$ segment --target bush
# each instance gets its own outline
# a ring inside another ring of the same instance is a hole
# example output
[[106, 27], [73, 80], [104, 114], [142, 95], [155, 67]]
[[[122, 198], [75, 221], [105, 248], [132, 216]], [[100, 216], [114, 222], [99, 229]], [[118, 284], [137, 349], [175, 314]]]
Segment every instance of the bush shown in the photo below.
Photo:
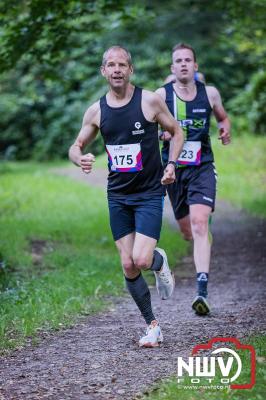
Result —
[[229, 102], [228, 107], [235, 118], [235, 125], [237, 132], [250, 131], [255, 134], [264, 135], [266, 131], [266, 116], [265, 112], [266, 106], [266, 71], [260, 71], [252, 76], [249, 84], [245, 88], [242, 92], [241, 92]]

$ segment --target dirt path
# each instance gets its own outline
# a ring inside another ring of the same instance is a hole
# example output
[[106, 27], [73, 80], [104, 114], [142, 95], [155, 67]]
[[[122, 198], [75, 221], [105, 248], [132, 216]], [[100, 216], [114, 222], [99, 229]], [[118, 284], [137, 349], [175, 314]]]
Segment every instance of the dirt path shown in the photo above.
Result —
[[[191, 310], [191, 301], [195, 293], [194, 269], [191, 256], [184, 258], [177, 274], [175, 294], [168, 301], [160, 302], [156, 290], [152, 289], [154, 309], [162, 325], [165, 341], [162, 347], [157, 349], [138, 349], [137, 340], [143, 332], [143, 322], [132, 301], [128, 296], [118, 301], [109, 312], [88, 318], [75, 327], [47, 337], [36, 347], [30, 346], [15, 352], [7, 358], [0, 359], [0, 400], [35, 400], [39, 399], [62, 400], [120, 399], [127, 400], [134, 398], [144, 392], [155, 382], [176, 372], [176, 357], [188, 355], [195, 344], [216, 336], [233, 336], [241, 339], [253, 333], [266, 331], [265, 316], [265, 292], [266, 276], [265, 272], [266, 256], [265, 251], [266, 221], [253, 218], [225, 203], [219, 202], [213, 224], [214, 245], [209, 290], [212, 312], [209, 317], [197, 317]], [[103, 171], [87, 176], [79, 174], [78, 169], [60, 171], [76, 179], [81, 179], [93, 184], [102, 185], [107, 179]], [[172, 214], [168, 204], [165, 216], [172, 219]]]

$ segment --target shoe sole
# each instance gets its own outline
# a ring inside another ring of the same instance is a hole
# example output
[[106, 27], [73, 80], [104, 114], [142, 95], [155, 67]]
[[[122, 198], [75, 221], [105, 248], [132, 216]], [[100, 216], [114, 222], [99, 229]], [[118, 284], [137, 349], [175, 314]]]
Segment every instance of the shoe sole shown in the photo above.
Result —
[[139, 347], [151, 348], [160, 347], [161, 343], [162, 345], [163, 340], [157, 340], [159, 341], [155, 343], [149, 342], [148, 342], [144, 344], [139, 344]]
[[201, 315], [207, 315], [210, 311], [210, 309], [206, 301], [205, 301], [200, 298], [198, 298], [193, 302], [192, 307], [196, 313], [196, 314]]
[[161, 297], [162, 300], [166, 300], [170, 298], [172, 295], [174, 291], [175, 287], [175, 276], [173, 272], [171, 272], [172, 277], [173, 281], [173, 289], [169, 296], [167, 297]]
[[160, 343], [158, 342], [154, 344], [150, 342], [140, 345], [139, 343], [139, 347], [150, 348], [160, 347]]

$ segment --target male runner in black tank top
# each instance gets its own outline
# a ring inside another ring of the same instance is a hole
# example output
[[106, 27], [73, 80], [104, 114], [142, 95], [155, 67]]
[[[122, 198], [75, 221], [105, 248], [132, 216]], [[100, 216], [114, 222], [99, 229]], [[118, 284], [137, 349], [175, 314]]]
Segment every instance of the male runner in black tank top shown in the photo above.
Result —
[[[217, 89], [196, 81], [194, 75], [198, 68], [194, 49], [188, 45], [182, 43], [175, 46], [173, 50], [171, 71], [175, 76], [176, 80], [165, 85], [156, 91], [166, 102], [170, 110], [185, 131], [186, 141], [182, 152], [177, 163], [176, 180], [173, 184], [168, 185], [167, 189], [174, 212], [185, 240], [194, 240], [194, 261], [197, 273], [198, 293], [191, 306], [197, 314], [202, 315], [209, 313], [210, 309], [207, 299], [207, 288], [210, 262], [211, 244], [211, 236], [209, 232], [209, 220], [211, 212], [214, 211], [216, 190], [216, 174], [209, 133], [210, 114], [213, 112], [220, 128], [219, 135], [222, 144], [226, 145], [230, 143], [230, 123], [221, 101], [220, 95]], [[169, 152], [169, 141], [164, 141], [162, 153], [163, 161], [167, 163]], [[163, 139], [170, 139], [169, 134], [165, 131]]]
[[[163, 185], [173, 182], [175, 178], [175, 162], [181, 151], [183, 144], [183, 137], [182, 130], [167, 108], [159, 95], [133, 86], [128, 80], [133, 72], [130, 53], [125, 49], [119, 46], [113, 46], [104, 53], [101, 72], [110, 85], [108, 93], [90, 107], [85, 113], [82, 127], [75, 142], [71, 147], [69, 153], [70, 159], [86, 173], [91, 172], [95, 157], [90, 153], [82, 155], [83, 148], [96, 137], [98, 130], [101, 131], [108, 156], [109, 171], [107, 192], [111, 227], [114, 239], [120, 255], [127, 287], [143, 316], [148, 326], [146, 334], [139, 342], [140, 347], [156, 347], [163, 340], [160, 326], [153, 313], [151, 305], [150, 293], [146, 282], [141, 274], [141, 270], [150, 269], [154, 272], [158, 291], [162, 299], [167, 299], [172, 294], [174, 287], [174, 281], [168, 265], [165, 252], [161, 249], [155, 247], [160, 235], [163, 204]], [[164, 171], [161, 162], [158, 138], [158, 123], [173, 135], [169, 151], [169, 162]]]

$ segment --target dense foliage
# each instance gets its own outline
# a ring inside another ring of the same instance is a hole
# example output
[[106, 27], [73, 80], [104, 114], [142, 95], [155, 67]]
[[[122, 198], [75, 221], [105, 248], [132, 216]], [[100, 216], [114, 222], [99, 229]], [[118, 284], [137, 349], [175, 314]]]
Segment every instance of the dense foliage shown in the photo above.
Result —
[[[263, 111], [266, 105], [265, 86], [265, 55], [266, 51], [264, 18], [266, 9], [265, 0], [237, 0], [230, 2], [223, 0], [174, 0], [162, 2], [158, 0], [135, 1], [115, 0], [78, 0], [62, 1], [36, 0], [6, 1], [0, 2], [0, 103], [1, 121], [0, 153], [2, 157], [22, 159], [33, 157], [43, 159], [66, 156], [68, 147], [80, 128], [83, 113], [89, 105], [106, 91], [106, 83], [99, 73], [102, 53], [108, 46], [119, 43], [127, 47], [132, 53], [136, 72], [134, 83], [153, 89], [161, 85], [169, 70], [172, 46], [179, 41], [185, 41], [193, 45], [197, 52], [200, 69], [206, 76], [207, 82], [215, 85], [220, 89], [227, 108], [235, 116], [234, 122], [238, 132], [249, 127], [253, 133], [264, 134], [266, 123]], [[94, 145], [93, 151], [99, 152], [102, 147], [99, 139]]]

